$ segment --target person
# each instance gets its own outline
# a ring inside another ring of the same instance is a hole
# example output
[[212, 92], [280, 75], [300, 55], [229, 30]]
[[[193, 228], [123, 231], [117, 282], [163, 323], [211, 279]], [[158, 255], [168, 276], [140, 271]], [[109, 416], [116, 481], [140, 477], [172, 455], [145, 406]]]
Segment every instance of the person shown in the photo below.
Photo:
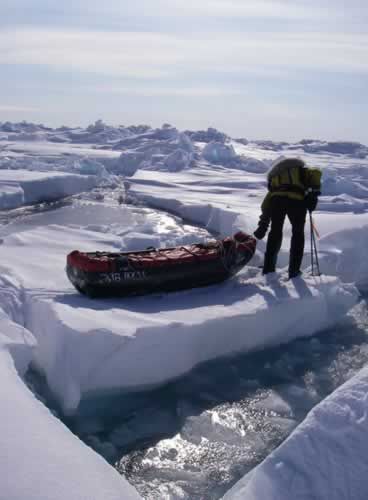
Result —
[[318, 197], [321, 192], [321, 179], [322, 173], [319, 169], [306, 167], [304, 161], [298, 158], [282, 158], [274, 164], [267, 176], [268, 184], [268, 192], [262, 203], [258, 226], [254, 233], [255, 237], [260, 240], [264, 238], [271, 222], [271, 229], [268, 236], [263, 267], [263, 274], [275, 272], [278, 254], [282, 243], [284, 221], [287, 216], [291, 224], [292, 230], [288, 271], [290, 279], [301, 275], [301, 266], [303, 258], [305, 237], [304, 232], [307, 211], [315, 211], [318, 201]]

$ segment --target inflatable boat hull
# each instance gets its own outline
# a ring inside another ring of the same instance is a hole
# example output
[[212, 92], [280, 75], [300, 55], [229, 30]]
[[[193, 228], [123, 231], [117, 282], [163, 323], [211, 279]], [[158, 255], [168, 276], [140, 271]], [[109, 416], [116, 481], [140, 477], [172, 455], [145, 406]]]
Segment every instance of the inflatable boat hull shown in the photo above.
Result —
[[252, 236], [239, 232], [231, 238], [188, 246], [165, 249], [148, 249], [144, 251], [115, 253], [99, 252], [86, 253], [75, 250], [68, 255], [66, 271], [69, 279], [78, 291], [91, 297], [101, 297], [139, 295], [157, 292], [167, 292], [205, 286], [223, 281], [236, 273], [249, 262], [255, 251], [256, 241]]

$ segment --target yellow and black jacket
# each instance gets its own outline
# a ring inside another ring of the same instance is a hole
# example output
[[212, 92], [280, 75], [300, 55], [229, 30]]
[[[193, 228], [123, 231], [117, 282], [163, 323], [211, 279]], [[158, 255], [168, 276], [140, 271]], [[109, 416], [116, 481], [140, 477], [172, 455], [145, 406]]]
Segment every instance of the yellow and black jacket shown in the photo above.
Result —
[[321, 192], [321, 179], [322, 173], [320, 169], [306, 167], [304, 162], [298, 158], [283, 159], [274, 165], [268, 174], [267, 178], [268, 182], [268, 192], [262, 204], [262, 212], [267, 212], [272, 197], [277, 196], [285, 196], [289, 198], [302, 201], [311, 195], [318, 196]]
[[267, 231], [271, 217], [271, 199], [276, 196], [286, 197], [296, 200], [304, 201], [308, 210], [314, 210], [317, 204], [318, 197], [321, 193], [321, 179], [322, 173], [320, 169], [306, 167], [304, 161], [298, 158], [289, 158], [281, 160], [275, 164], [269, 172], [267, 177], [268, 185], [268, 192], [262, 203], [261, 207], [262, 213], [260, 217], [258, 228], [254, 234], [258, 239], [262, 239]]

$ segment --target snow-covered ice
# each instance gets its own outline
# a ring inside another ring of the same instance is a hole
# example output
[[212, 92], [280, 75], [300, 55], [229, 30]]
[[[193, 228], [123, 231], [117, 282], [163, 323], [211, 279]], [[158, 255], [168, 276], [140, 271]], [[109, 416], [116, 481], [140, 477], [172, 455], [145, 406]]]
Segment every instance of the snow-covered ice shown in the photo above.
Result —
[[1, 412], [0, 418], [1, 434], [0, 440], [2, 452], [0, 460], [1, 474], [1, 485], [0, 496], [1, 500], [18, 499], [38, 500], [43, 499], [65, 500], [65, 498], [82, 499], [136, 500], [140, 498], [132, 486], [126, 481], [100, 457], [70, 432], [42, 403], [37, 400], [20, 378], [15, 368], [15, 360], [3, 344], [0, 349], [0, 374], [2, 382], [0, 386]]
[[[155, 297], [132, 301], [110, 302], [94, 307], [89, 304], [87, 299], [64, 295], [39, 296], [31, 299], [29, 306], [29, 324], [38, 342], [35, 359], [40, 369], [44, 370], [50, 387], [58, 398], [65, 412], [70, 413], [76, 411], [81, 397], [110, 391], [133, 390], [152, 387], [184, 374], [201, 362], [221, 356], [264, 347], [314, 333], [332, 325], [351, 308], [357, 299], [353, 289], [345, 288], [335, 279], [322, 279], [322, 284], [305, 281], [299, 286], [264, 286], [257, 281], [217, 287], [213, 290], [175, 294], [169, 300], [165, 297]], [[53, 336], [49, 336], [50, 324], [53, 324]], [[292, 307], [293, 314], [285, 314]]]
[[56, 172], [42, 172], [23, 170], [0, 170], [0, 209], [9, 209], [18, 207], [27, 204], [33, 204], [39, 202], [54, 201], [81, 192], [90, 190], [98, 185], [98, 177], [94, 175], [80, 175], [68, 173]]
[[66, 498], [81, 499], [106, 499], [117, 500], [123, 498], [134, 500], [140, 498], [134, 489], [100, 457], [88, 447], [80, 442], [42, 403], [37, 400], [21, 379], [28, 367], [37, 344], [35, 339], [29, 331], [22, 326], [21, 293], [14, 280], [6, 278], [2, 274], [0, 289], [1, 302], [0, 313], [0, 375], [2, 382], [0, 386], [0, 398], [1, 402], [0, 425], [1, 431], [0, 442], [2, 452], [0, 458], [1, 480], [0, 498], [4, 500], [15, 499], [27, 499], [32, 500], [49, 499], [62, 500]]

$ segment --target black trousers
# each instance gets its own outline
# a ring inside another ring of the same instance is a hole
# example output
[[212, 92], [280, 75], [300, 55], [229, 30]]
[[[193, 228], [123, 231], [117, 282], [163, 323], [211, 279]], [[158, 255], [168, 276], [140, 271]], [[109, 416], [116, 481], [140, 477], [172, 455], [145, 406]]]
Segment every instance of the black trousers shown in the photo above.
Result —
[[289, 275], [295, 276], [300, 270], [304, 252], [304, 246], [305, 240], [304, 231], [307, 209], [304, 201], [291, 199], [285, 196], [275, 196], [270, 200], [271, 228], [267, 242], [263, 271], [264, 274], [275, 271], [277, 261], [277, 257], [281, 247], [283, 234], [283, 224], [287, 215], [292, 227], [292, 232], [289, 261]]

